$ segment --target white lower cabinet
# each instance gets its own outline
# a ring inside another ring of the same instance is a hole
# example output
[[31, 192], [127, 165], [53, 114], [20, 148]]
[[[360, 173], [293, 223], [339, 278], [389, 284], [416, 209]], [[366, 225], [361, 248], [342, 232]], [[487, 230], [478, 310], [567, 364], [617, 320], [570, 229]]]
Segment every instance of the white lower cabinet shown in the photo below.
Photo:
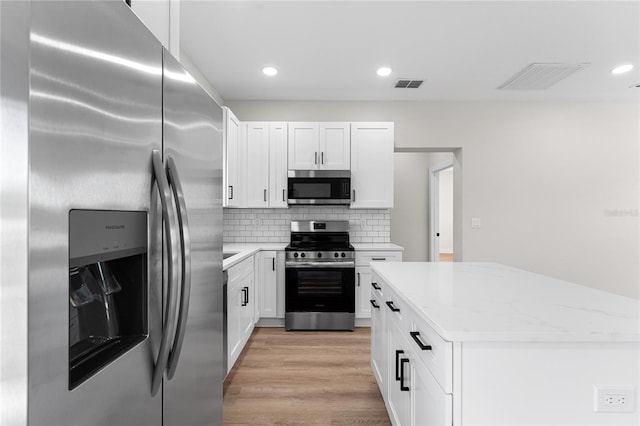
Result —
[[428, 369], [418, 360], [411, 362], [410, 385], [410, 399], [411, 425], [420, 426], [431, 426], [452, 425], [452, 395], [444, 392]]
[[388, 341], [387, 396], [389, 415], [394, 425], [411, 425], [411, 376], [409, 350], [407, 345], [395, 323], [392, 321], [388, 328]]
[[260, 251], [256, 256], [256, 286], [258, 290], [258, 299], [256, 317], [256, 322], [261, 318], [277, 318], [277, 273], [276, 262], [277, 258], [276, 251]]
[[391, 422], [397, 426], [440, 426], [453, 424], [453, 396], [450, 389], [445, 392], [445, 386], [450, 388], [452, 372], [451, 362], [452, 356], [451, 342], [444, 341], [423, 323], [417, 320], [415, 316], [390, 288], [374, 273], [371, 278], [370, 303], [372, 307], [371, 322], [371, 365], [386, 405]]
[[233, 266], [228, 269], [227, 298], [227, 372], [231, 370], [252, 332], [255, 324], [254, 317], [255, 314], [254, 309], [255, 298], [254, 283], [254, 256], [252, 256]]
[[355, 303], [356, 307], [356, 318], [371, 318], [371, 312], [370, 293], [371, 291], [371, 273], [370, 262], [389, 261], [399, 262], [402, 261], [402, 251], [360, 250], [356, 250], [356, 299]]
[[385, 311], [383, 305], [382, 299], [376, 291], [372, 290], [370, 299], [371, 309], [371, 364], [374, 375], [379, 385], [380, 389], [386, 389], [387, 383], [386, 371], [387, 369], [387, 332], [385, 324]]

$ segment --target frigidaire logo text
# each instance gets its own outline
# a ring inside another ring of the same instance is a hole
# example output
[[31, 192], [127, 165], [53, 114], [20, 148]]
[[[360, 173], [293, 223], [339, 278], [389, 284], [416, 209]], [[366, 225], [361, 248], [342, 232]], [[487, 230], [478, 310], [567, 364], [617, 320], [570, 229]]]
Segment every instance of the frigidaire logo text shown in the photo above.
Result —
[[121, 225], [105, 225], [105, 228], [109, 230], [121, 229], [125, 229], [125, 225], [123, 224], [119, 224]]

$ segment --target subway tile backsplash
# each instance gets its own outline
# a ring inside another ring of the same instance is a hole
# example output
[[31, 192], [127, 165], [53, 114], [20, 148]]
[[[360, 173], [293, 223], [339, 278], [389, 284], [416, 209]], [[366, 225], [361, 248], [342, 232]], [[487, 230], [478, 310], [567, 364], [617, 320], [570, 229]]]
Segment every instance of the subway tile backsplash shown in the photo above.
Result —
[[287, 209], [224, 209], [224, 225], [223, 238], [225, 243], [253, 242], [288, 243], [290, 239], [290, 221], [295, 220], [348, 220], [350, 224], [350, 239], [352, 243], [390, 243], [390, 210], [371, 209], [363, 210], [352, 210], [345, 206], [339, 207], [317, 207], [291, 207]]

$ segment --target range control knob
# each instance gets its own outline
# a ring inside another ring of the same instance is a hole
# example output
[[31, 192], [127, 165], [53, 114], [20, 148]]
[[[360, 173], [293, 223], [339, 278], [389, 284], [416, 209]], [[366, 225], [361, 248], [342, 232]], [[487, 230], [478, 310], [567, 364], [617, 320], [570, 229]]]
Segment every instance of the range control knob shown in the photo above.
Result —
[[298, 253], [294, 253], [293, 256], [295, 258], [296, 258], [300, 255]]
[[300, 257], [304, 258], [305, 256], [306, 258], [306, 254], [304, 252], [300, 254]]
[[342, 258], [346, 257], [346, 255], [343, 251], [343, 253], [341, 253], [341, 257], [344, 257]]
[[336, 253], [334, 253], [334, 257], [337, 257], [335, 258], [339, 257], [339, 255], [336, 251]]
[[322, 257], [322, 253], [319, 252], [317, 255], [318, 258], [321, 258]]

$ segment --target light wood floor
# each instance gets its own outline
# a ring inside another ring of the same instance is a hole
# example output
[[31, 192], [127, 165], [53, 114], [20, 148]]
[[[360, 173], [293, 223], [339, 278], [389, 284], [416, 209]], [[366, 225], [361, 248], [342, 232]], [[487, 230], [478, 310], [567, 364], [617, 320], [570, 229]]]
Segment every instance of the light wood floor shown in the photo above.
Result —
[[439, 260], [442, 262], [452, 262], [453, 260], [453, 253], [440, 253], [439, 256]]
[[312, 332], [286, 331], [282, 328], [256, 328], [250, 340], [224, 384], [224, 425], [389, 425], [390, 421], [370, 365], [370, 328], [358, 328], [353, 332]]

